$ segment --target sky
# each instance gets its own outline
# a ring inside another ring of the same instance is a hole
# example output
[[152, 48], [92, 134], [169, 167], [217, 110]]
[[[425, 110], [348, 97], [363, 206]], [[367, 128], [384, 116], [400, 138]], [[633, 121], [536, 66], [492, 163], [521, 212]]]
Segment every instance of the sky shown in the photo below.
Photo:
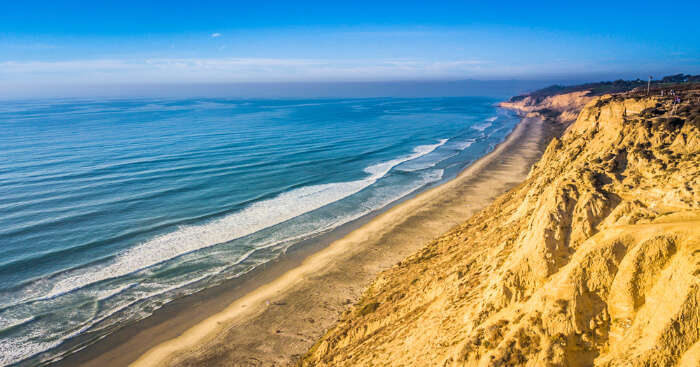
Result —
[[43, 94], [48, 90], [95, 91], [139, 85], [192, 85], [238, 83], [363, 83], [402, 81], [513, 80], [563, 80], [588, 81], [668, 75], [674, 73], [700, 73], [700, 29], [695, 18], [700, 12], [700, 1], [589, 1], [583, 2], [435, 1], [205, 1], [77, 1], [0, 1], [0, 96]]

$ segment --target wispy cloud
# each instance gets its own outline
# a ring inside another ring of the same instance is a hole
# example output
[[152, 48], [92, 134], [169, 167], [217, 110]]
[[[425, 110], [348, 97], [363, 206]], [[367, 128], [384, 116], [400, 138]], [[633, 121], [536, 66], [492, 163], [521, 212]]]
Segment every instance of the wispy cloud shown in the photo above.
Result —
[[222, 36], [222, 34], [220, 33], [213, 33], [212, 35], [211, 33], [211, 38], [217, 38]]
[[272, 58], [253, 58], [214, 57], [210, 58], [154, 58], [132, 59], [100, 59], [57, 61], [10, 61], [0, 62], [0, 87], [15, 85], [38, 86], [46, 84], [94, 84], [202, 82], [207, 83], [325, 81], [372, 81], [486, 78], [516, 78], [525, 75], [563, 75], [571, 70], [586, 70], [591, 73], [609, 72], [612, 66], [596, 65], [581, 61], [553, 60], [537, 63], [504, 63], [475, 59], [430, 60], [406, 58], [376, 59]]
[[34, 83], [49, 82], [65, 82], [70, 83], [91, 82], [162, 82], [166, 81], [209, 82], [294, 81], [347, 80], [384, 80], [434, 78], [459, 78], [471, 76], [485, 65], [484, 61], [473, 60], [433, 61], [405, 59], [341, 59], [245, 58], [152, 58], [137, 60], [110, 59], [61, 61], [52, 62], [44, 61], [30, 61], [26, 62], [10, 61], [0, 63], [0, 82], [7, 81]]

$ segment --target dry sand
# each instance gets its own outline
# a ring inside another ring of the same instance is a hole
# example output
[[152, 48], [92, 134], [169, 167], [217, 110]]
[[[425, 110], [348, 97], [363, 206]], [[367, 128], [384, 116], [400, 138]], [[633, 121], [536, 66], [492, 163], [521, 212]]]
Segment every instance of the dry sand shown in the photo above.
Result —
[[[285, 365], [296, 360], [336, 321], [341, 313], [358, 300], [363, 290], [376, 275], [423, 247], [426, 243], [464, 221], [495, 198], [525, 179], [532, 165], [541, 155], [551, 137], [558, 132], [559, 126], [543, 122], [537, 118], [525, 118], [496, 149], [470, 166], [455, 179], [400, 203], [347, 235], [305, 258], [293, 267], [282, 267], [260, 278], [254, 287], [249, 285], [238, 290], [235, 301], [224, 307], [216, 297], [200, 305], [193, 303], [186, 308], [180, 308], [172, 318], [161, 320], [124, 335], [117, 345], [100, 347], [77, 358], [65, 360], [72, 364], [114, 366], [204, 365]], [[182, 325], [192, 326], [184, 331]], [[145, 347], [154, 346], [144, 353]]]

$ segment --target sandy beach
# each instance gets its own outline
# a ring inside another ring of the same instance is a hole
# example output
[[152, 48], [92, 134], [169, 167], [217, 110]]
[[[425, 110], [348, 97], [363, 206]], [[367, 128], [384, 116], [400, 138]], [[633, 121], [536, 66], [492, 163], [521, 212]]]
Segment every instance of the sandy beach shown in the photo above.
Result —
[[700, 366], [700, 27], [678, 15], [700, 14], [700, 1], [683, 0], [670, 6], [634, 1], [570, 3], [539, 7], [517, 2], [335, 2], [243, 1], [172, 2], [118, 1], [5, 2], [0, 22], [0, 367], [599, 367]]
[[348, 229], [346, 236], [310, 246], [251, 275], [233, 286], [215, 288], [193, 296], [200, 299], [183, 303], [174, 302], [144, 321], [117, 333], [61, 361], [58, 365], [147, 366], [242, 365], [247, 366], [288, 364], [303, 354], [350, 305], [356, 302], [363, 289], [376, 275], [422, 247], [427, 242], [467, 219], [497, 196], [521, 182], [527, 175], [531, 166], [540, 156], [551, 136], [559, 133], [559, 126], [533, 118], [524, 118], [502, 144], [459, 174], [457, 178], [419, 194], [366, 221]]

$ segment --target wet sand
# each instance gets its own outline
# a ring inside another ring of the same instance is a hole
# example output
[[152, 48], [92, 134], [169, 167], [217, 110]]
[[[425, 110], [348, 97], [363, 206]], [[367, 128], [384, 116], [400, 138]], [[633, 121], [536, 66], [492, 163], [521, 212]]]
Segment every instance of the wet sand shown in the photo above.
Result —
[[119, 331], [103, 340], [63, 360], [59, 365], [120, 366], [209, 366], [213, 365], [242, 366], [277, 366], [291, 363], [311, 346], [351, 303], [356, 302], [363, 289], [376, 275], [422, 247], [427, 242], [460, 223], [525, 178], [531, 166], [540, 156], [552, 136], [560, 133], [560, 127], [534, 118], [525, 118], [497, 148], [471, 165], [454, 179], [402, 202], [378, 215], [352, 224], [321, 241], [301, 247], [284, 258], [274, 262], [238, 281], [203, 291], [184, 300], [167, 305], [152, 317]]

